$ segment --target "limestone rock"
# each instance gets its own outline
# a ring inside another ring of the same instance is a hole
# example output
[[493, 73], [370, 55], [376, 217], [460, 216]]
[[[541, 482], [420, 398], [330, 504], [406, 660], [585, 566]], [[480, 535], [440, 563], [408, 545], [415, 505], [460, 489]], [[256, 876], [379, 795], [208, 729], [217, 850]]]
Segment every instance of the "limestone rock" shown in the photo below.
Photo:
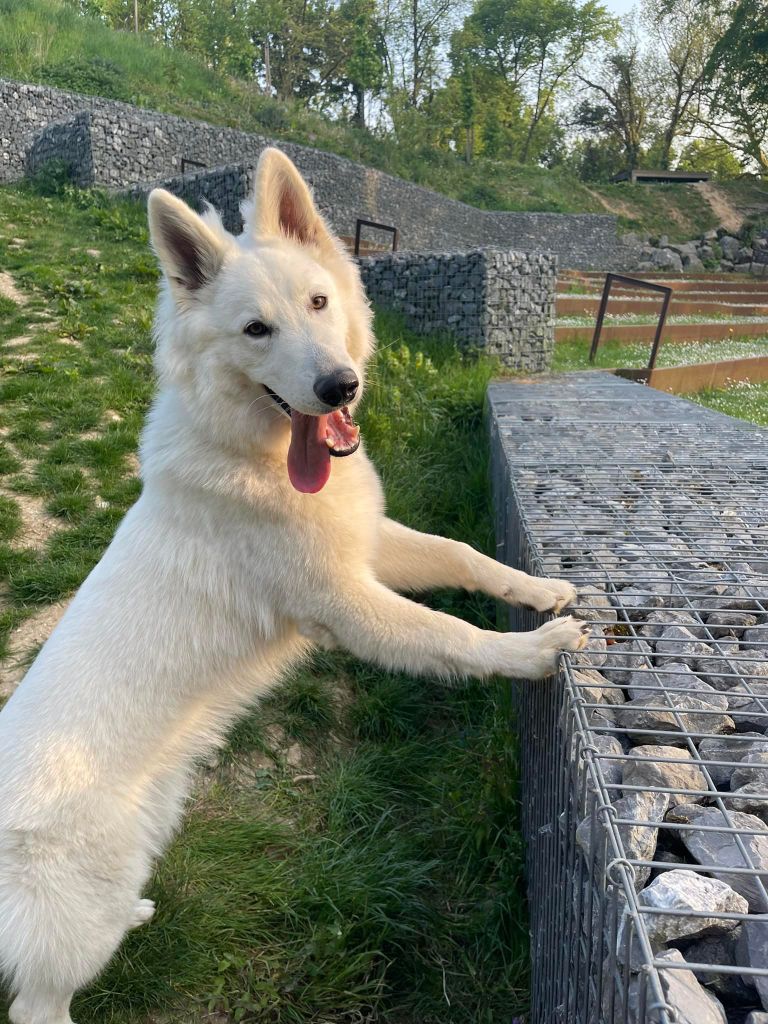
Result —
[[[659, 969], [659, 977], [665, 1002], [675, 1011], [675, 1024], [728, 1024], [724, 1008], [717, 998], [702, 986], [691, 971], [680, 966], [673, 969]], [[630, 1021], [634, 1024], [648, 1024], [647, 1016], [641, 1020], [640, 1015], [640, 986], [645, 983], [643, 975], [636, 975], [630, 984], [629, 993]], [[671, 949], [659, 954], [657, 958], [668, 963], [681, 964], [687, 962], [678, 949]]]
[[[743, 923], [736, 950], [738, 964], [745, 967], [764, 968], [768, 965], [768, 921], [748, 921]], [[752, 980], [757, 991], [764, 1010], [768, 1010], [768, 976], [753, 975]]]
[[663, 699], [643, 698], [629, 701], [615, 712], [616, 721], [620, 728], [631, 730], [635, 742], [651, 743], [660, 742], [675, 745], [685, 745], [684, 732], [721, 734], [733, 732], [735, 728], [733, 719], [723, 712], [727, 706], [725, 698], [715, 693], [699, 696], [683, 693], [667, 693]]
[[665, 688], [688, 690], [715, 693], [714, 687], [702, 680], [684, 662], [670, 662], [658, 671], [648, 668], [632, 672], [626, 682], [627, 689], [631, 699], [640, 698], [644, 696], [651, 697], [657, 694], [662, 694]]
[[689, 852], [699, 863], [741, 868], [748, 867], [732, 833], [725, 831], [697, 831], [698, 826], [757, 832], [753, 835], [741, 834], [741, 839], [751, 863], [758, 873], [757, 878], [747, 873], [719, 872], [718, 877], [747, 899], [751, 913], [768, 913], [768, 904], [759, 881], [768, 889], [768, 828], [757, 816], [735, 811], [728, 812], [728, 821], [718, 808], [710, 808], [697, 815], [693, 823], [694, 828], [681, 830], [680, 837]]
[[606, 755], [597, 758], [599, 766], [605, 781], [608, 785], [621, 783], [622, 778], [624, 749], [617, 737], [604, 733], [592, 733], [589, 741], [598, 749], [599, 754]]
[[[670, 800], [666, 794], [642, 792], [635, 792], [613, 803], [616, 817], [639, 822], [662, 822]], [[619, 824], [618, 828], [627, 858], [652, 861], [657, 843], [658, 829], [655, 825], [631, 824]], [[606, 845], [605, 838], [607, 834], [599, 814], [590, 814], [581, 821], [576, 832], [576, 842], [588, 858], [591, 849], [601, 867], [605, 867], [606, 853], [609, 860], [613, 858], [612, 847]], [[635, 887], [638, 891], [644, 886], [650, 875], [651, 868], [635, 866]]]
[[612, 645], [602, 673], [613, 682], [624, 685], [628, 680], [631, 672], [650, 666], [652, 662], [653, 651], [649, 643], [641, 638], [633, 638], [622, 643]]
[[749, 645], [751, 649], [755, 649], [768, 650], [768, 623], [761, 623], [763, 624], [753, 626], [745, 630], [742, 636], [742, 642]]
[[706, 656], [714, 653], [714, 649], [706, 643], [697, 639], [685, 626], [671, 625], [664, 628], [656, 641], [655, 649], [656, 653], [655, 664], [660, 667], [671, 662], [678, 662], [682, 660], [691, 660]]
[[764, 822], [768, 824], [768, 786], [763, 782], [751, 782], [734, 790], [730, 796], [724, 799], [726, 807], [733, 810], [757, 816]]
[[[654, 745], [641, 745], [632, 749], [631, 756], [641, 759], [636, 761], [630, 760], [625, 762], [621, 782], [625, 785], [656, 787], [668, 787], [682, 792], [670, 794], [670, 805], [687, 802], [687, 800], [700, 800], [704, 797], [688, 797], [685, 790], [707, 790], [706, 778], [693, 760], [689, 751], [672, 746]], [[671, 758], [681, 763], [673, 763], [657, 760], [661, 758]]]
[[768, 751], [768, 739], [760, 732], [744, 732], [735, 734], [702, 739], [698, 746], [698, 751], [702, 759], [707, 763], [706, 767], [715, 785], [720, 786], [729, 785], [735, 766], [709, 764], [710, 761], [739, 762], [749, 753], [753, 751]]
[[571, 610], [577, 616], [583, 620], [605, 624], [616, 623], [617, 619], [617, 612], [606, 593], [594, 586], [583, 586], [578, 588], [577, 599]]
[[763, 791], [768, 793], [768, 752], [751, 751], [741, 759], [740, 767], [734, 770], [730, 783], [732, 791], [752, 783], [757, 783], [763, 786]]
[[[696, 938], [733, 930], [739, 921], [717, 916], [730, 913], [746, 914], [748, 910], [747, 900], [736, 892], [727, 884], [715, 878], [708, 878], [690, 869], [672, 869], [661, 873], [650, 885], [638, 894], [638, 903], [644, 907], [659, 909], [659, 914], [643, 915], [652, 947], [657, 948], [683, 938]], [[689, 911], [694, 914], [706, 913], [712, 916], [689, 916], [663, 913], [662, 911]]]
[[[692, 965], [698, 963], [710, 965], [714, 967], [736, 965], [736, 949], [741, 930], [741, 923], [733, 922], [735, 926], [732, 931], [698, 939], [685, 944], [685, 958]], [[754, 984], [749, 976], [714, 970], [697, 971], [694, 967], [693, 972], [702, 985], [713, 991], [727, 1005], [749, 1006], [755, 1004], [757, 998]]]
[[728, 690], [746, 682], [768, 682], [768, 659], [761, 657], [758, 651], [755, 656], [748, 656], [734, 643], [729, 645], [721, 640], [718, 645], [720, 649], [716, 655], [696, 660], [694, 667], [698, 675], [719, 690]]
[[740, 731], [759, 731], [764, 733], [768, 727], [768, 681], [763, 682], [753, 680], [747, 683], [739, 683], [727, 692], [729, 710], [733, 711], [736, 728]]
[[666, 610], [660, 609], [651, 612], [639, 630], [641, 636], [651, 639], [659, 637], [666, 626], [673, 625], [685, 626], [697, 639], [706, 639], [707, 631], [694, 616], [687, 612], [679, 610]]
[[712, 637], [716, 639], [731, 636], [740, 637], [748, 627], [753, 626], [757, 620], [755, 615], [751, 612], [735, 610], [719, 610], [711, 613], [706, 620], [708, 629]]

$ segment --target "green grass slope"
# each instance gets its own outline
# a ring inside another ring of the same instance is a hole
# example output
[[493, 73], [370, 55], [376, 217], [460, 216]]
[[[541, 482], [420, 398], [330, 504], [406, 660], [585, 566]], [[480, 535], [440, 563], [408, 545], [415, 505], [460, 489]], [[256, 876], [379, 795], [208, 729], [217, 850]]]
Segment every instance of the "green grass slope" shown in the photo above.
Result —
[[[113, 98], [155, 109], [317, 146], [386, 171], [477, 206], [490, 209], [584, 213], [617, 212], [624, 227], [665, 234], [682, 241], [718, 225], [722, 218], [696, 189], [686, 186], [631, 186], [624, 184], [587, 187], [566, 172], [480, 159], [470, 167], [452, 153], [398, 146], [390, 140], [324, 118], [297, 105], [280, 103], [262, 95], [254, 85], [218, 75], [188, 53], [169, 50], [143, 37], [111, 30], [93, 18], [82, 17], [63, 0], [0, 0], [0, 76]], [[718, 186], [721, 198], [738, 212], [751, 212], [765, 202], [750, 183], [736, 182]]]

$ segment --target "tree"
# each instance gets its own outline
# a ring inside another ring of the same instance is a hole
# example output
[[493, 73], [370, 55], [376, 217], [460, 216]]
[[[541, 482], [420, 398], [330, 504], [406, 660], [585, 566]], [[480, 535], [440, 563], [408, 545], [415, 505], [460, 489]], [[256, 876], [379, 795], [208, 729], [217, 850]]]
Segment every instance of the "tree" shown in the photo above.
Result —
[[617, 23], [597, 0], [587, 0], [581, 5], [575, 0], [477, 0], [473, 11], [464, 23], [465, 34], [477, 62], [500, 78], [528, 104], [528, 126], [521, 154], [523, 162], [529, 159], [537, 129], [552, 112], [558, 91], [567, 88], [583, 59], [599, 45], [613, 38], [617, 30]]
[[615, 140], [620, 145], [629, 168], [637, 167], [641, 161], [644, 145], [653, 131], [652, 118], [656, 94], [653, 74], [634, 29], [630, 26], [624, 36], [621, 48], [606, 53], [592, 74], [580, 73], [580, 79], [588, 87], [588, 94], [577, 110], [575, 120], [577, 125], [593, 134]]
[[743, 167], [733, 154], [731, 147], [722, 142], [715, 139], [694, 139], [682, 150], [677, 165], [679, 169], [685, 170], [708, 171], [717, 179], [724, 180], [736, 178], [743, 172]]
[[716, 46], [707, 67], [706, 102], [699, 118], [702, 125], [717, 139], [729, 146], [744, 159], [755, 164], [763, 176], [768, 176], [768, 11], [765, 0], [740, 0], [736, 4], [726, 30]]
[[722, 30], [722, 19], [713, 12], [703, 18], [701, 0], [643, 0], [642, 20], [647, 29], [649, 41], [647, 56], [655, 81], [656, 97], [655, 114], [659, 127], [659, 141], [656, 164], [663, 168], [670, 168], [673, 145], [679, 135], [688, 134], [696, 121], [709, 61]]
[[339, 75], [339, 87], [348, 88], [354, 100], [353, 122], [359, 127], [366, 128], [366, 94], [371, 93], [376, 94], [382, 89], [384, 81], [384, 65], [385, 47], [382, 29], [378, 16], [375, 0], [342, 0], [339, 9], [339, 17], [342, 27], [341, 37], [344, 58]]
[[462, 4], [452, 0], [381, 0], [379, 16], [386, 40], [385, 60], [387, 72], [390, 114], [395, 120], [403, 104], [414, 109], [430, 101], [439, 82], [443, 56], [440, 45], [447, 39]]

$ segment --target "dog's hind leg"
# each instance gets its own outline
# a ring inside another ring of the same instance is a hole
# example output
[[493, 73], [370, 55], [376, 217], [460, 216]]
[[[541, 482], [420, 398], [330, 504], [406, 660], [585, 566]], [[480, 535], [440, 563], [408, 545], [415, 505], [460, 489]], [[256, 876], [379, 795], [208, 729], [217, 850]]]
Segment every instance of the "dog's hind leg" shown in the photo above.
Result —
[[155, 914], [156, 906], [154, 900], [143, 898], [136, 903], [133, 914], [129, 922], [129, 928], [133, 929], [138, 928], [149, 922]]
[[26, 986], [15, 999], [8, 1012], [9, 1024], [72, 1024], [69, 1008], [74, 991], [70, 989], [66, 992], [44, 985]]
[[70, 1024], [69, 1005], [73, 993], [91, 982], [106, 966], [135, 917], [140, 889], [147, 872], [148, 859], [134, 825], [127, 819], [113, 821], [108, 829], [93, 827], [86, 832], [64, 837], [53, 830], [24, 829], [0, 830], [0, 969], [7, 978], [14, 999], [9, 1014], [11, 1024]]

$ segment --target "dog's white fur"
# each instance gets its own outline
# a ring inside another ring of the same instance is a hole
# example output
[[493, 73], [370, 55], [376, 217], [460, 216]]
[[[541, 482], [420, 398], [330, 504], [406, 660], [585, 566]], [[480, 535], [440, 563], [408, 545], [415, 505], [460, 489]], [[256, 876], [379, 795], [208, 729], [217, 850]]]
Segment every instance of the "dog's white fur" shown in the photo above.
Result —
[[[233, 719], [322, 638], [387, 668], [446, 676], [542, 677], [554, 671], [560, 650], [576, 650], [584, 640], [582, 625], [570, 618], [555, 619], [528, 635], [484, 631], [398, 595], [447, 585], [482, 590], [504, 601], [557, 611], [574, 597], [570, 583], [532, 578], [452, 541], [415, 532], [386, 518], [380, 481], [363, 451], [333, 462], [330, 482], [316, 495], [297, 493], [286, 476], [289, 420], [262, 388], [264, 383], [305, 414], [327, 412], [311, 389], [316, 377], [340, 365], [353, 368], [361, 381], [373, 344], [368, 307], [356, 268], [320, 217], [297, 170], [278, 150], [267, 150], [258, 165], [256, 194], [241, 238], [229, 236], [212, 210], [201, 218], [167, 192], [155, 191], [148, 202], [152, 242], [166, 277], [156, 319], [158, 391], [142, 440], [143, 493], [0, 716], [0, 966], [12, 990], [11, 1024], [67, 1024], [71, 994], [101, 972], [127, 930], [150, 919], [154, 907], [139, 897], [155, 860], [179, 822], [195, 758], [219, 744]], [[255, 340], [242, 330], [254, 318], [273, 326], [272, 336]], [[311, 308], [314, 293], [329, 297], [325, 310]]]

